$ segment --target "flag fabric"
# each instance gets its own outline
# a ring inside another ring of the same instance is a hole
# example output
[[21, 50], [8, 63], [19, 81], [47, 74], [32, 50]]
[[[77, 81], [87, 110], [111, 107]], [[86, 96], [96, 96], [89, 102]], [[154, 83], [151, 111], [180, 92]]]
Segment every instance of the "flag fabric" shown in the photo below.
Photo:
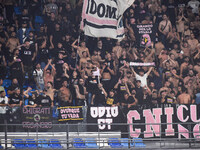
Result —
[[122, 18], [123, 14], [127, 8], [131, 6], [135, 0], [84, 0], [82, 14], [81, 28], [84, 32], [86, 36], [87, 35], [93, 37], [109, 37], [115, 39], [123, 39], [124, 35], [124, 30]]

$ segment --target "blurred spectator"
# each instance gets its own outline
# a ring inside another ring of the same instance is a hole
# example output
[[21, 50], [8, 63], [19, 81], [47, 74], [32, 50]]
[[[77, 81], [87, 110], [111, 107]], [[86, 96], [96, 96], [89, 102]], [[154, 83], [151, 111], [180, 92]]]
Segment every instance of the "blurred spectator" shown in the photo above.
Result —
[[22, 102], [23, 104], [22, 100], [21, 91], [19, 87], [16, 87], [14, 90], [13, 94], [10, 95], [9, 100], [9, 106], [12, 107], [18, 107], [22, 106]]
[[44, 88], [44, 73], [42, 69], [41, 70], [41, 66], [40, 63], [37, 63], [35, 67], [35, 70], [33, 71], [33, 75], [35, 82], [37, 91], [38, 90], [43, 90]]

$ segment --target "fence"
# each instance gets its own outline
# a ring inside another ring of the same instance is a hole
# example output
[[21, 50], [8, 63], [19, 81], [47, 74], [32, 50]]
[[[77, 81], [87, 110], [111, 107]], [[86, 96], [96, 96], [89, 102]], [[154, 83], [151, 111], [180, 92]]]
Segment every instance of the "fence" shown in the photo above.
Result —
[[[14, 124], [10, 125], [5, 122], [4, 127], [5, 127], [5, 131], [0, 133], [1, 145], [5, 145], [5, 149], [12, 149], [11, 144], [12, 146], [13, 139], [21, 139], [24, 141], [20, 143], [22, 144], [26, 144], [25, 140], [28, 139], [32, 139], [36, 142], [32, 143], [33, 144], [37, 145], [36, 149], [39, 149], [38, 144], [39, 146], [41, 138], [46, 140], [46, 141], [50, 141], [53, 139], [57, 139], [61, 145], [62, 147], [59, 149], [76, 149], [74, 146], [74, 139], [77, 138], [85, 139], [92, 138], [94, 139], [98, 146], [98, 149], [114, 149], [110, 147], [108, 143], [109, 139], [111, 139], [116, 138], [120, 140], [125, 139], [121, 137], [127, 136], [127, 143], [129, 144], [128, 147], [122, 149], [138, 149], [134, 147], [131, 147], [131, 141], [133, 144], [133, 138], [130, 137], [130, 131], [124, 132], [119, 131], [111, 132], [102, 132], [99, 130], [96, 132], [84, 132], [80, 130], [83, 126], [89, 126], [93, 125], [98, 126], [98, 124], [84, 124], [86, 123], [78, 124], [53, 124], [54, 128], [56, 128], [56, 127], [65, 129], [65, 132], [60, 132], [56, 131], [52, 132], [39, 132], [37, 127], [36, 126], [35, 131], [17, 132], [8, 132], [9, 125], [10, 126], [23, 126], [20, 124]], [[163, 138], [162, 136], [155, 138], [149, 138], [143, 139], [143, 142], [145, 146], [140, 148], [153, 149], [168, 149], [172, 148], [185, 149], [187, 148], [194, 149], [200, 148], [199, 137], [193, 137], [186, 139], [180, 138], [182, 139], [174, 138]], [[132, 125], [134, 124], [115, 124], [113, 125], [129, 128], [128, 126]], [[75, 132], [70, 132], [70, 127], [74, 127], [78, 130]], [[188, 124], [188, 123], [184, 125], [192, 126], [194, 124]], [[165, 134], [164, 132], [160, 132], [160, 134]], [[149, 125], [147, 124], [138, 124], [141, 125]], [[177, 123], [173, 123], [173, 125], [177, 125]], [[165, 125], [163, 124], [159, 124], [159, 126]], [[189, 134], [193, 134], [193, 132], [189, 132]], [[175, 134], [180, 134], [177, 132], [175, 132]], [[180, 133], [183, 134], [187, 132], [185, 132]], [[47, 145], [51, 143], [47, 142]], [[145, 133], [148, 134], [152, 134], [150, 133]], [[2, 123], [1, 126], [3, 125]]]

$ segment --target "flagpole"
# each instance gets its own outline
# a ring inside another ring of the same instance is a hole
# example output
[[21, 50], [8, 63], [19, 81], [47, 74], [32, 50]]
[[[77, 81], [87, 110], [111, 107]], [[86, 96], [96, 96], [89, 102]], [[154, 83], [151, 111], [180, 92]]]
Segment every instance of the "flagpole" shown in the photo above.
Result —
[[[77, 48], [76, 55], [76, 59], [75, 68], [77, 68], [78, 56], [78, 50]], [[79, 33], [78, 40], [78, 45], [76, 46], [79, 46], [80, 42], [80, 35]]]

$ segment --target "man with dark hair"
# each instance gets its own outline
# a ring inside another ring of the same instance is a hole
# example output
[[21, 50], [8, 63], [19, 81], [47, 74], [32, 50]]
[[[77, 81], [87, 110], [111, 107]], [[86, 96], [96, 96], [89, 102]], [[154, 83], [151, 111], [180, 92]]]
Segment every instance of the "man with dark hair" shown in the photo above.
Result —
[[62, 83], [62, 87], [60, 88], [58, 96], [59, 100], [59, 106], [63, 107], [67, 106], [71, 106], [72, 104], [72, 95], [69, 89], [67, 80], [64, 80]]
[[130, 95], [130, 92], [125, 92], [124, 95], [123, 99], [121, 100], [121, 104], [123, 108], [128, 108], [128, 109], [133, 106], [137, 104], [137, 100], [134, 98], [132, 98], [134, 97]]
[[36, 89], [39, 90], [43, 90], [44, 88], [44, 80], [43, 76], [44, 78], [43, 69], [42, 71], [40, 63], [37, 63], [34, 72], [33, 70], [33, 75], [36, 85]]
[[182, 89], [182, 93], [177, 97], [177, 100], [178, 104], [193, 104], [194, 102], [194, 101], [188, 93], [186, 93], [186, 89], [187, 90], [184, 86]]
[[78, 84], [79, 85], [74, 85], [76, 93], [76, 105], [79, 106], [84, 106], [86, 102], [86, 93], [87, 95], [86, 87], [84, 85], [84, 80], [81, 78], [80, 77]]
[[22, 61], [24, 65], [24, 70], [26, 74], [27, 72], [29, 83], [29, 85], [31, 81], [32, 82], [33, 65], [34, 59], [35, 61], [36, 55], [35, 46], [30, 44], [30, 41], [28, 40], [25, 41], [25, 46], [22, 47], [21, 50]]
[[149, 75], [153, 68], [153, 67], [150, 68], [147, 73], [144, 73], [144, 70], [142, 69], [139, 70], [139, 74], [138, 74], [135, 72], [133, 66], [131, 69], [134, 74], [136, 78], [136, 80], [140, 80], [141, 82], [141, 87], [143, 87], [147, 86], [147, 79]]
[[9, 106], [12, 107], [18, 107], [22, 106], [22, 97], [20, 93], [21, 93], [20, 88], [18, 87], [16, 87], [13, 94], [11, 96], [10, 94], [9, 101]]
[[5, 91], [4, 87], [2, 86], [3, 82], [3, 80], [0, 76], [0, 92], [3, 91]]
[[120, 104], [118, 99], [115, 94], [115, 91], [114, 90], [110, 90], [109, 93], [109, 94], [106, 99], [106, 105], [109, 106], [119, 106]]

